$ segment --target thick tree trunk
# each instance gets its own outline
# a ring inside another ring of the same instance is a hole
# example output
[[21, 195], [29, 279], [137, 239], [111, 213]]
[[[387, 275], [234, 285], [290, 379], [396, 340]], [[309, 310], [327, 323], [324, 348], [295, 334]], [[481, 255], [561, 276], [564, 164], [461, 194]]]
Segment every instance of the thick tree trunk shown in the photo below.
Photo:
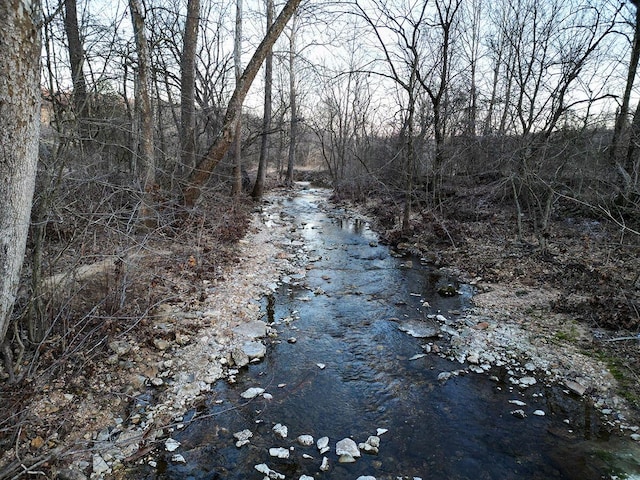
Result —
[[283, 30], [286, 24], [301, 2], [301, 0], [289, 0], [280, 14], [254, 53], [238, 83], [229, 102], [223, 123], [222, 130], [203, 158], [199, 162], [189, 179], [189, 185], [184, 194], [184, 201], [187, 206], [193, 206], [200, 196], [200, 190], [209, 178], [214, 167], [220, 162], [230, 146], [233, 136], [236, 119], [240, 115], [243, 102], [253, 81], [257, 74], [267, 54]]
[[[268, 136], [271, 126], [272, 104], [273, 66], [273, 56], [272, 49], [270, 49], [265, 60], [265, 81], [264, 104], [261, 144], [260, 154], [256, 179], [252, 193], [252, 197], [257, 200], [261, 198], [263, 194], [265, 185], [268, 153]], [[267, 0], [266, 28], [269, 29], [273, 23], [273, 18], [275, 15], [273, 0]]]
[[73, 90], [73, 104], [78, 123], [78, 129], [81, 139], [84, 139], [87, 133], [86, 128], [86, 120], [88, 116], [88, 100], [86, 83], [83, 70], [84, 56], [84, 51], [82, 42], [80, 36], [77, 15], [76, 0], [65, 0], [64, 13], [64, 25], [68, 42], [68, 51], [72, 76]]
[[36, 0], [3, 0], [0, 4], [0, 99], [0, 209], [0, 344], [5, 342], [17, 291], [25, 251], [37, 164], [40, 124], [40, 56], [41, 52], [40, 19], [40, 2]]
[[200, 15], [200, 0], [188, 0], [187, 7], [187, 15], [183, 40], [183, 49], [181, 57], [181, 107], [180, 128], [181, 132], [180, 141], [180, 158], [183, 168], [189, 171], [195, 167], [196, 149], [195, 124], [195, 64]]
[[153, 192], [155, 184], [154, 137], [154, 118], [151, 100], [151, 93], [150, 58], [148, 45], [144, 30], [144, 17], [140, 0], [129, 0], [129, 4], [134, 32], [138, 59], [136, 105], [136, 113], [139, 119], [140, 138], [139, 147], [140, 169], [139, 173], [142, 193], [141, 205], [139, 211], [139, 222], [147, 227], [154, 227], [155, 221], [153, 198]]

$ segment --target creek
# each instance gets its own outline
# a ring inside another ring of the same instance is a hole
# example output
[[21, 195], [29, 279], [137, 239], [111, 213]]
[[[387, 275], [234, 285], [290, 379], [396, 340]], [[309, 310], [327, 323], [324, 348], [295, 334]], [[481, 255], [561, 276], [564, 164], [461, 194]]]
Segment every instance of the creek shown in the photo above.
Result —
[[[253, 467], [263, 463], [292, 480], [304, 475], [335, 480], [356, 480], [360, 475], [382, 479], [602, 479], [612, 475], [611, 451], [622, 451], [600, 422], [598, 414], [586, 400], [544, 383], [544, 379], [524, 390], [508, 385], [506, 372], [495, 367], [486, 373], [461, 372], [445, 381], [437, 379], [441, 373], [464, 370], [466, 366], [424, 351], [424, 344], [445, 346], [448, 337], [414, 338], [398, 328], [405, 320], [427, 320], [428, 315], [458, 316], [471, 305], [472, 288], [444, 275], [413, 257], [397, 258], [388, 247], [381, 244], [365, 222], [327, 205], [328, 190], [307, 188], [280, 205], [281, 213], [301, 237], [299, 244], [311, 261], [306, 275], [291, 276], [263, 302], [263, 319], [277, 330], [277, 336], [264, 339], [268, 351], [263, 360], [239, 372], [236, 383], [217, 382], [205, 404], [200, 407], [187, 427], [171, 435], [181, 443], [179, 451], [186, 463], [171, 461], [172, 453], [164, 452], [155, 471], [146, 478], [171, 479], [259, 479], [265, 477]], [[340, 463], [334, 449], [336, 442], [350, 436], [357, 444], [378, 433], [382, 429], [378, 454], [364, 454], [353, 463]], [[301, 434], [329, 438], [331, 450], [322, 456], [315, 446], [301, 446], [295, 439]], [[238, 448], [233, 434], [248, 428], [253, 434], [248, 444]], [[513, 399], [526, 403], [526, 419], [513, 416]], [[250, 387], [261, 387], [268, 393], [248, 400], [240, 396]], [[268, 450], [279, 446], [289, 450], [289, 459], [272, 457]], [[448, 297], [438, 295], [438, 287], [451, 284], [459, 294]], [[272, 430], [275, 424], [286, 425], [289, 434], [284, 439]], [[319, 468], [324, 455], [330, 468], [324, 473]], [[532, 415], [534, 409], [545, 412], [545, 416]]]

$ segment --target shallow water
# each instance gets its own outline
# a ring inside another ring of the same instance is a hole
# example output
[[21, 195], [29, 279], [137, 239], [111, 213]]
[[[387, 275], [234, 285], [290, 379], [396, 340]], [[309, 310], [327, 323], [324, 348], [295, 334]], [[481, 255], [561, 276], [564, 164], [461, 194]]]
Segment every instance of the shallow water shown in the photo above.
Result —
[[[187, 464], [174, 463], [167, 452], [154, 472], [145, 471], [146, 478], [173, 479], [262, 479], [253, 466], [262, 463], [295, 480], [304, 474], [324, 479], [355, 479], [361, 475], [375, 476], [378, 480], [419, 477], [423, 479], [610, 479], [611, 465], [623, 448], [612, 443], [589, 404], [558, 389], [538, 384], [523, 392], [511, 391], [506, 383], [473, 373], [456, 376], [442, 384], [437, 374], [465, 367], [432, 354], [412, 360], [426, 342], [399, 331], [398, 320], [424, 318], [427, 314], [441, 312], [449, 317], [467, 308], [472, 291], [468, 285], [455, 285], [462, 294], [448, 299], [437, 295], [437, 285], [455, 282], [420, 264], [418, 259], [394, 258], [362, 221], [346, 218], [342, 212], [320, 209], [329, 192], [310, 188], [281, 206], [304, 238], [306, 253], [315, 260], [305, 279], [294, 279], [263, 302], [265, 321], [273, 322], [279, 333], [277, 339], [266, 340], [269, 350], [264, 360], [241, 373], [236, 384], [218, 382], [210, 398], [187, 428], [171, 435], [182, 443], [178, 451]], [[354, 463], [340, 464], [335, 453], [335, 442], [349, 436], [362, 443], [379, 428], [385, 429], [377, 456], [365, 454]], [[329, 472], [318, 471], [322, 456], [315, 447], [300, 447], [294, 439], [301, 434], [330, 438]], [[273, 398], [242, 399], [239, 395], [249, 387], [263, 387]], [[233, 433], [248, 428], [254, 433], [250, 444], [236, 449]], [[509, 413], [516, 408], [510, 399], [525, 400], [528, 417], [520, 420]], [[289, 460], [269, 457], [269, 447], [292, 448]], [[277, 423], [288, 426], [288, 438], [279, 438], [271, 428]], [[627, 472], [638, 468], [634, 450], [626, 454]], [[494, 368], [490, 374], [504, 380], [506, 372]], [[544, 417], [530, 415], [536, 408], [547, 412]], [[412, 269], [402, 266], [412, 260]]]

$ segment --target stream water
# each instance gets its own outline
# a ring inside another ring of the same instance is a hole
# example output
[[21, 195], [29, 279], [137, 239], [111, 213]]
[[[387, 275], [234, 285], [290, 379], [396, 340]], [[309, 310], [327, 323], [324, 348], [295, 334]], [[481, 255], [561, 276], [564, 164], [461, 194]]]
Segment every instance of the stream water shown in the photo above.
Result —
[[[429, 313], [458, 314], [468, 307], [472, 292], [470, 286], [454, 284], [461, 294], [446, 298], [437, 294], [438, 285], [456, 281], [441, 276], [415, 258], [395, 258], [386, 246], [380, 245], [365, 223], [343, 216], [343, 212], [322, 208], [329, 192], [309, 187], [281, 205], [283, 213], [298, 230], [313, 265], [304, 278], [292, 278], [264, 301], [264, 320], [274, 324], [279, 336], [264, 341], [269, 345], [266, 357], [237, 376], [237, 383], [217, 382], [210, 398], [186, 428], [171, 435], [181, 443], [179, 451], [187, 463], [175, 463], [168, 452], [159, 460], [157, 469], [146, 478], [171, 479], [259, 479], [264, 477], [253, 466], [263, 463], [292, 480], [304, 475], [316, 478], [355, 480], [365, 474], [380, 479], [414, 478], [431, 479], [589, 479], [611, 478], [613, 456], [624, 459], [627, 454], [632, 467], [638, 465], [606, 432], [588, 403], [555, 387], [544, 386], [541, 381], [523, 393], [489, 377], [505, 378], [504, 372], [470, 373], [439, 381], [438, 374], [465, 367], [434, 354], [420, 356], [425, 339], [415, 339], [397, 328], [404, 319], [423, 319]], [[389, 430], [380, 436], [379, 454], [364, 454], [354, 463], [339, 463], [334, 443], [348, 436], [360, 444], [380, 429]], [[302, 434], [330, 438], [330, 451], [322, 456], [315, 446], [302, 447], [295, 439]], [[547, 415], [517, 418], [510, 413], [516, 407], [508, 401], [516, 398], [527, 403], [527, 412], [541, 408]], [[237, 449], [233, 433], [248, 429], [254, 434], [249, 443]], [[269, 395], [247, 400], [239, 396], [249, 387], [262, 387]], [[290, 449], [289, 459], [270, 457], [268, 449], [278, 447]], [[283, 439], [272, 430], [275, 424], [287, 425], [289, 435]], [[329, 459], [329, 471], [321, 472], [319, 468], [324, 455]]]

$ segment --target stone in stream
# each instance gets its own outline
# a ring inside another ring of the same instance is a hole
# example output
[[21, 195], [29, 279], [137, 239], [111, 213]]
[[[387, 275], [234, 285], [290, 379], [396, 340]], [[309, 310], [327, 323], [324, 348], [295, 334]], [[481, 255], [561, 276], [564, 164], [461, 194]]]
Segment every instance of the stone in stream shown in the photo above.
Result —
[[346, 438], [342, 440], [337, 442], [336, 447], [336, 454], [340, 457], [339, 460], [340, 463], [352, 463], [356, 461], [354, 460], [362, 455], [356, 443], [352, 438]]
[[249, 360], [261, 359], [265, 356], [266, 352], [266, 347], [262, 342], [258, 341], [246, 342], [242, 347], [242, 350], [247, 356]]
[[280, 423], [279, 423], [274, 426], [272, 430], [282, 438], [286, 438], [288, 434], [288, 428]]
[[301, 435], [297, 437], [297, 439], [298, 443], [303, 446], [309, 446], [313, 445], [314, 441], [313, 437], [310, 435]]
[[247, 399], [252, 399], [264, 393], [265, 392], [265, 388], [255, 387], [251, 387], [243, 392], [242, 394], [241, 392], [241, 397]]
[[322, 462], [320, 466], [320, 470], [324, 472], [328, 471], [330, 467], [329, 465], [329, 461], [327, 457], [323, 457]]
[[317, 447], [321, 454], [323, 454], [330, 450], [329, 443], [329, 438], [327, 437], [323, 437], [319, 439], [318, 438], [317, 444], [316, 442]]
[[236, 446], [238, 448], [242, 447], [242, 446], [247, 444], [251, 441], [249, 440], [253, 435], [253, 434], [250, 430], [246, 429], [239, 432], [234, 433], [233, 436], [237, 439]]
[[369, 436], [366, 442], [358, 444], [359, 449], [360, 449], [366, 453], [375, 454], [379, 453], [380, 439], [378, 436]]
[[419, 320], [410, 320], [402, 322], [398, 327], [398, 329], [416, 338], [425, 338], [436, 337], [440, 332], [440, 327], [431, 321], [427, 320]]
[[269, 454], [270, 456], [279, 458], [284, 459], [288, 459], [290, 455], [290, 451], [288, 449], [281, 447], [277, 447], [279, 448], [270, 448], [269, 450]]
[[263, 474], [270, 479], [280, 480], [284, 480], [285, 479], [285, 475], [279, 473], [274, 470], [270, 469], [266, 464], [259, 464], [254, 466], [255, 469], [259, 472]]

